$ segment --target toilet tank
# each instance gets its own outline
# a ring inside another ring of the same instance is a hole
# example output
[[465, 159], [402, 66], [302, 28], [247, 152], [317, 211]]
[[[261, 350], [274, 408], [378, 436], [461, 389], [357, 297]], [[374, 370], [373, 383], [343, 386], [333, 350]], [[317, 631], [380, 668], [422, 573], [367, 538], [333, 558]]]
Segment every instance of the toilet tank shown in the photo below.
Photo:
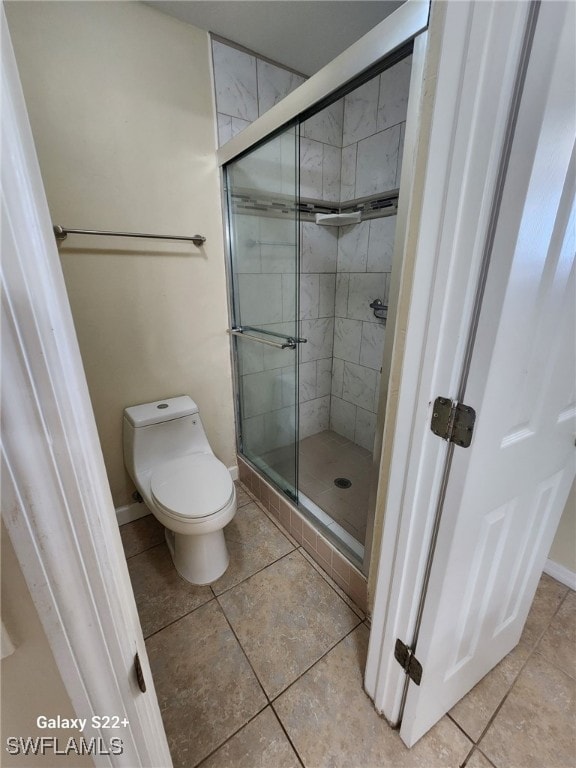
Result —
[[124, 459], [126, 467], [133, 480], [151, 467], [171, 459], [191, 453], [212, 453], [211, 449], [205, 434], [196, 403], [187, 395], [129, 407], [124, 410], [123, 431]]

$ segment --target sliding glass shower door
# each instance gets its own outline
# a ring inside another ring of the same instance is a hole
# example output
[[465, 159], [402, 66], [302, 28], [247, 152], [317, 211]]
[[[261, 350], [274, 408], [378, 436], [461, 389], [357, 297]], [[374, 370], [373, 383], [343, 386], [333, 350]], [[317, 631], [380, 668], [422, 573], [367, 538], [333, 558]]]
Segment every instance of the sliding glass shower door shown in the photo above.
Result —
[[232, 267], [233, 334], [237, 359], [240, 451], [271, 480], [293, 498], [297, 500], [298, 442], [298, 346], [302, 340], [298, 338], [298, 201], [299, 197], [298, 162], [298, 126], [293, 126], [228, 165], [225, 179], [228, 201], [228, 222]]

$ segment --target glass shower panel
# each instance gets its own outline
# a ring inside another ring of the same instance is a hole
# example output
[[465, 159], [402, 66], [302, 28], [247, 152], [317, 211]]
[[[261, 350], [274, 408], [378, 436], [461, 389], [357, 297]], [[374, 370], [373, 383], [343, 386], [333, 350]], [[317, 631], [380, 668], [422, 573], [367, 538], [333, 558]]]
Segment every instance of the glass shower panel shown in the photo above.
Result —
[[297, 499], [298, 405], [298, 293], [298, 128], [293, 126], [226, 166], [230, 244], [232, 264], [233, 308], [233, 335], [236, 347], [238, 384], [239, 436], [241, 453], [293, 499]]

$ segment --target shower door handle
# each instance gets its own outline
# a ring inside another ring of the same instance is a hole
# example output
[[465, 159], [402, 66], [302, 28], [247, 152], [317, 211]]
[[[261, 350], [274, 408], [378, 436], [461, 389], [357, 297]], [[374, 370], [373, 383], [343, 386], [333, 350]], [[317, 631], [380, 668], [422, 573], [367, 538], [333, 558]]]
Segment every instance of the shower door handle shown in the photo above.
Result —
[[285, 339], [283, 343], [275, 341], [264, 339], [254, 335], [246, 333], [243, 328], [233, 328], [227, 330], [227, 333], [238, 337], [254, 341], [270, 346], [281, 349], [295, 349], [298, 343], [306, 343], [307, 339], [303, 339], [284, 336], [270, 332], [260, 331], [271, 335], [278, 336]]

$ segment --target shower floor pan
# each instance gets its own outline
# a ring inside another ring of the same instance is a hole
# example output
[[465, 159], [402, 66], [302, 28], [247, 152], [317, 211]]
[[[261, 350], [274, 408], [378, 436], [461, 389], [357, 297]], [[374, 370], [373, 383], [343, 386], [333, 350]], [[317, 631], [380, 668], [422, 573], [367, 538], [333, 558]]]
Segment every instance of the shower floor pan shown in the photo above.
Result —
[[[341, 537], [353, 551], [357, 551], [359, 546], [354, 546], [349, 537], [363, 547], [366, 534], [372, 453], [330, 429], [301, 440], [299, 448], [299, 490], [302, 502], [325, 524], [329, 524], [326, 515], [346, 533]], [[282, 474], [282, 454], [278, 450], [263, 457], [272, 468], [277, 464], [278, 471]], [[351, 484], [347, 487], [338, 487], [346, 484], [343, 480]], [[309, 499], [313, 504], [306, 504]]]

